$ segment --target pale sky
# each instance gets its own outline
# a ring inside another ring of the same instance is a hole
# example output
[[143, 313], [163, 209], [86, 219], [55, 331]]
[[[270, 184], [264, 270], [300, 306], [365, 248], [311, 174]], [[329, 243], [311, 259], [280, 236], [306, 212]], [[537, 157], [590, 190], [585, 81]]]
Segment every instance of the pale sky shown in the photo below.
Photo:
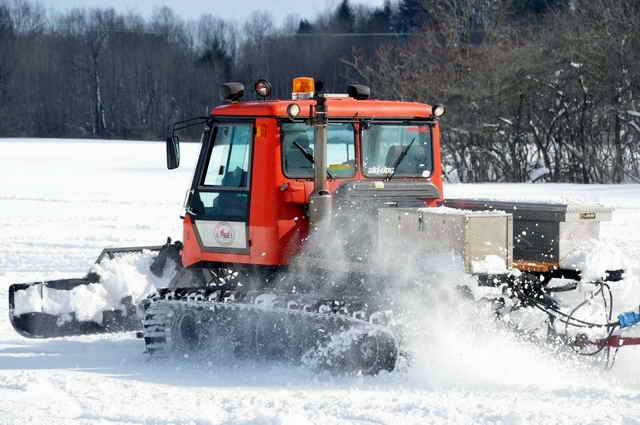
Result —
[[[281, 0], [277, 1], [259, 0], [38, 0], [48, 9], [54, 11], [62, 11], [76, 7], [92, 8], [97, 7], [112, 7], [121, 12], [137, 12], [147, 17], [151, 15], [154, 9], [165, 5], [171, 7], [176, 13], [184, 18], [196, 18], [201, 15], [207, 13], [229, 20], [234, 20], [240, 23], [244, 21], [252, 11], [259, 9], [270, 11], [277, 24], [281, 23], [287, 15], [292, 14], [311, 18], [327, 9], [327, 7], [334, 8], [340, 0]], [[351, 0], [351, 5], [364, 4], [374, 6], [381, 6], [385, 0]]]

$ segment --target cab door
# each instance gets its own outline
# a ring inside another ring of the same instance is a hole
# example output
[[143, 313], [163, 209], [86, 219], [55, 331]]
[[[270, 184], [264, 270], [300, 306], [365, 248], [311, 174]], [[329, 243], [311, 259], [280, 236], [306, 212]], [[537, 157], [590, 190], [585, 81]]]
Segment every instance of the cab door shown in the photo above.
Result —
[[195, 174], [190, 196], [187, 203], [187, 213], [193, 222], [197, 240], [203, 251], [238, 254], [249, 254], [249, 239], [248, 230], [250, 205], [251, 169], [253, 149], [254, 121], [216, 121], [212, 123], [211, 135], [203, 147]]

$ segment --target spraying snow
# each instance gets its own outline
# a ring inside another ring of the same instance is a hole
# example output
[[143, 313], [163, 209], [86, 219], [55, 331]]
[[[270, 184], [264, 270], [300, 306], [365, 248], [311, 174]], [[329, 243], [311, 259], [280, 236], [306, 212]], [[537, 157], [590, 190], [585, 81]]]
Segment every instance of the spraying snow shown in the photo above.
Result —
[[101, 278], [100, 283], [77, 286], [70, 291], [53, 289], [44, 285], [34, 285], [24, 290], [17, 291], [15, 295], [15, 316], [31, 312], [40, 312], [55, 315], [62, 315], [74, 312], [78, 320], [102, 323], [102, 316], [104, 311], [117, 310], [126, 310], [123, 305], [123, 298], [131, 296], [130, 302], [135, 306], [158, 288], [167, 287], [169, 283], [176, 273], [175, 264], [168, 262], [165, 266], [165, 271], [160, 278], [150, 273], [149, 268], [156, 254], [145, 250], [142, 254], [130, 254], [120, 255], [112, 259], [108, 259], [94, 266], [91, 271], [97, 273]]
[[603, 241], [590, 239], [578, 245], [564, 256], [560, 261], [561, 267], [581, 270], [584, 279], [591, 280], [600, 279], [604, 277], [607, 270], [614, 270], [618, 269], [631, 270], [633, 261], [617, 247]]

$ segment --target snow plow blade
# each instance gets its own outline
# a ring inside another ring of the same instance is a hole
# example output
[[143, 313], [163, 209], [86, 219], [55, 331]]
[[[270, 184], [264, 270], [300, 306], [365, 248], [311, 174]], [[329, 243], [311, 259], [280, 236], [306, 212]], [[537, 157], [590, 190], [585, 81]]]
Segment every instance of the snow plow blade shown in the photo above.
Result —
[[[79, 291], [86, 291], [87, 296], [101, 285], [101, 278], [96, 272], [92, 271], [82, 278], [63, 279], [29, 283], [20, 283], [11, 285], [9, 289], [9, 314], [11, 323], [15, 330], [21, 335], [28, 338], [49, 338], [79, 335], [140, 330], [142, 326], [140, 318], [130, 296], [123, 297], [120, 301], [121, 307], [102, 311], [97, 315], [97, 319], [79, 318], [75, 311], [66, 311], [65, 306], [73, 305], [72, 297], [78, 295]], [[160, 251], [163, 246], [144, 246], [146, 247], [105, 248], [94, 263], [99, 264], [106, 260], [113, 259], [120, 255], [139, 253], [146, 251]], [[83, 302], [79, 296], [78, 301]]]

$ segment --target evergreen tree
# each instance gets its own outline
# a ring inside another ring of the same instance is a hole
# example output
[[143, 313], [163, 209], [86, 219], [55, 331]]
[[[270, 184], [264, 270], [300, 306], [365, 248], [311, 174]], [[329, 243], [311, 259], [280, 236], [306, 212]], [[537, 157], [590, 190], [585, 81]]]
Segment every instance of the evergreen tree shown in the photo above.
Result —
[[398, 7], [398, 11], [395, 28], [397, 32], [403, 33], [416, 32], [433, 23], [433, 19], [426, 6], [426, 2], [423, 0], [400, 0]]
[[221, 75], [224, 80], [231, 78], [231, 73], [233, 61], [226, 49], [223, 41], [217, 38], [214, 38], [204, 47], [202, 52], [197, 59], [197, 63], [201, 65], [206, 65], [210, 67], [215, 74]]
[[308, 20], [304, 18], [300, 20], [298, 27], [297, 33], [302, 34], [309, 34], [314, 32], [314, 30], [313, 26]]
[[375, 8], [367, 21], [363, 26], [362, 31], [365, 32], [386, 33], [392, 30], [393, 12], [390, 1], [386, 0], [384, 4], [383, 8]]
[[554, 9], [560, 9], [568, 7], [569, 0], [512, 0], [512, 6], [516, 14], [542, 14]]
[[349, 33], [354, 31], [355, 23], [355, 15], [353, 10], [348, 0], [343, 0], [337, 8], [335, 14], [335, 20], [336, 28], [338, 32], [345, 32]]

